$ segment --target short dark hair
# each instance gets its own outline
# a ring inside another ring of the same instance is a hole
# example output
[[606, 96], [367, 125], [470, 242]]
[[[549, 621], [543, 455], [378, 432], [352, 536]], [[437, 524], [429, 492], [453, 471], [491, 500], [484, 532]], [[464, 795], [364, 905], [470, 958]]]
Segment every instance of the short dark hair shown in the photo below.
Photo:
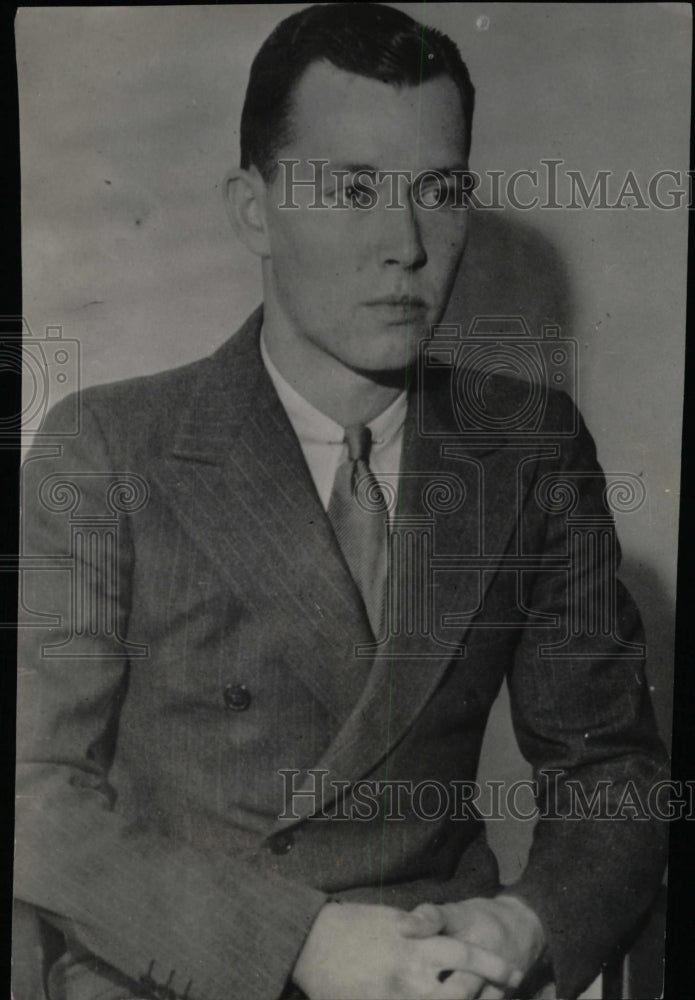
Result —
[[255, 165], [267, 183], [276, 174], [278, 153], [292, 138], [292, 100], [295, 88], [306, 69], [314, 62], [326, 60], [339, 69], [395, 85], [416, 85], [439, 76], [449, 76], [459, 89], [465, 124], [465, 152], [469, 155], [474, 104], [474, 89], [466, 66], [455, 43], [442, 32], [419, 23], [397, 8], [376, 3], [353, 3], [316, 4], [287, 17], [273, 31], [260, 48], [252, 64], [241, 120], [240, 137], [242, 169]]

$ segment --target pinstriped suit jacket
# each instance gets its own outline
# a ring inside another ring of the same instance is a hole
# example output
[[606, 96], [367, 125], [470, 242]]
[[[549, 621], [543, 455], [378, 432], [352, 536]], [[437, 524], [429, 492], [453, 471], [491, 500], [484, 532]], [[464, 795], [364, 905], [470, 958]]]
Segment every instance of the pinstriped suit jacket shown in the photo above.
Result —
[[[423, 495], [436, 480], [460, 484], [459, 502], [439, 503], [432, 538], [438, 569], [428, 582], [435, 628], [403, 627], [388, 645], [389, 657], [362, 655], [375, 640], [289, 424], [262, 365], [257, 347], [260, 312], [211, 357], [180, 369], [83, 392], [80, 435], [61, 438], [66, 408], [59, 405], [48, 420], [61, 454], [37, 448], [24, 472], [24, 554], [74, 557], [89, 585], [81, 635], [68, 631], [80, 600], [68, 572], [37, 568], [25, 576], [24, 605], [56, 617], [53, 629], [21, 629], [17, 895], [63, 934], [69, 951], [53, 974], [53, 992], [70, 997], [184, 996], [192, 1000], [275, 1000], [282, 992], [311, 923], [328, 895], [405, 906], [493, 892], [498, 871], [476, 816], [357, 821], [312, 818], [317, 798], [297, 796], [295, 817], [279, 819], [286, 805], [281, 769], [297, 771], [296, 788], [311, 789], [312, 768], [325, 771], [324, 814], [335, 812], [337, 790], [364, 778], [448, 782], [474, 779], [488, 711], [506, 674], [519, 746], [535, 768], [558, 768], [590, 790], [598, 779], [609, 779], [617, 796], [628, 780], [643, 791], [664, 766], [640, 658], [627, 644], [641, 641], [639, 616], [619, 583], [613, 632], [576, 638], [570, 658], [539, 654], [540, 647], [560, 640], [568, 628], [568, 593], [593, 593], [605, 568], [600, 550], [567, 573], [558, 568], [567, 554], [567, 512], [549, 513], [536, 488], [544, 474], [571, 474], [580, 485], [576, 514], [604, 515], [602, 482], [589, 432], [566, 435], [576, 415], [568, 398], [551, 392], [544, 419], [545, 445], [497, 438], [484, 444], [458, 432], [448, 392], [424, 382], [414, 391], [406, 424], [399, 515], [433, 519]], [[663, 873], [665, 842], [663, 823], [541, 820], [528, 865], [514, 889], [537, 910], [548, 936], [559, 996], [576, 995], [649, 904]], [[146, 483], [147, 501], [118, 520], [117, 575], [105, 571], [93, 543], [75, 552], [75, 528], [103, 520], [105, 488], [126, 472]], [[517, 412], [525, 389], [502, 377], [490, 384], [487, 404], [492, 417]], [[46, 504], [47, 489], [63, 478], [78, 484], [79, 506]], [[543, 556], [521, 574], [504, 557]], [[568, 795], [561, 781], [548, 806], [562, 814]], [[394, 578], [406, 588], [411, 568], [402, 563]], [[99, 614], [114, 614], [109, 629], [95, 623]]]

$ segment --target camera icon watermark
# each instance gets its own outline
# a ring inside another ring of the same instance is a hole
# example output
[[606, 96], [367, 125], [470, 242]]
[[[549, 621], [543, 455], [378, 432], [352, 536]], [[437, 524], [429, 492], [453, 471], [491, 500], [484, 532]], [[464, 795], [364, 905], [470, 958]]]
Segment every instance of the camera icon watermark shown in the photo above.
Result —
[[10, 437], [36, 438], [41, 436], [46, 414], [56, 402], [66, 396], [71, 400], [71, 410], [68, 414], [61, 435], [74, 436], [79, 433], [80, 415], [78, 391], [80, 387], [80, 344], [76, 339], [64, 338], [62, 326], [46, 326], [42, 336], [36, 336], [24, 317], [1, 317], [0, 324], [3, 334], [0, 350], [0, 372], [11, 377], [21, 377], [22, 398], [19, 410], [0, 417], [0, 439]]
[[[435, 383], [441, 392], [448, 388], [457, 429], [450, 432], [451, 437], [464, 433], [471, 439], [503, 438], [512, 442], [521, 440], [572, 437], [578, 432], [578, 417], [575, 410], [568, 424], [548, 430], [543, 429], [550, 389], [563, 390], [576, 399], [578, 386], [577, 345], [575, 340], [561, 337], [559, 325], [544, 325], [540, 337], [534, 337], [522, 316], [477, 316], [465, 332], [459, 324], [437, 324], [432, 327], [430, 336], [421, 342], [419, 357], [419, 379], [424, 389]], [[419, 428], [421, 435], [442, 437], [441, 429], [434, 430], [428, 424], [428, 410], [420, 402]], [[503, 400], [503, 405], [491, 405], [494, 395]], [[515, 382], [501, 382], [502, 377]]]

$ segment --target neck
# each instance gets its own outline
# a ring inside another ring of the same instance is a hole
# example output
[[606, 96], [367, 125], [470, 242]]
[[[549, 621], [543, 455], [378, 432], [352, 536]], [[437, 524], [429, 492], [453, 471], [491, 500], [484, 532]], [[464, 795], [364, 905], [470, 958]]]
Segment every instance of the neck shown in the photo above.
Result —
[[274, 316], [264, 311], [263, 336], [266, 349], [273, 363], [284, 378], [301, 396], [323, 413], [344, 427], [358, 423], [367, 423], [384, 411], [407, 386], [408, 372], [402, 370], [383, 372], [363, 372], [348, 367], [306, 339], [295, 337], [285, 324], [274, 322]]

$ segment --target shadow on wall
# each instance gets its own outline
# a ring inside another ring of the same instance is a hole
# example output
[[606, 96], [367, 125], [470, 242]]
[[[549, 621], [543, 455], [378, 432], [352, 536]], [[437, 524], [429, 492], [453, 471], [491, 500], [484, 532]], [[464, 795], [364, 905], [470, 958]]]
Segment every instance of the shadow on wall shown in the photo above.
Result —
[[459, 322], [465, 330], [476, 316], [520, 316], [525, 319], [533, 337], [539, 337], [543, 323], [560, 325], [561, 336], [571, 336], [573, 305], [571, 290], [567, 269], [557, 250], [548, 239], [530, 226], [505, 212], [471, 210], [468, 245], [444, 320]]

